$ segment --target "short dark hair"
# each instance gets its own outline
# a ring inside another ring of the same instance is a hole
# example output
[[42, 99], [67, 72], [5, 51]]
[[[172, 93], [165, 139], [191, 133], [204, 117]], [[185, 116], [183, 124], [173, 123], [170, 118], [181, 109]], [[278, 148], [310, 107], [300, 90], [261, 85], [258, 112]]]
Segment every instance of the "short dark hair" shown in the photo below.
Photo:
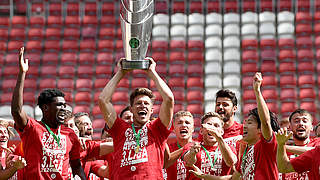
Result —
[[290, 114], [289, 119], [290, 124], [292, 119], [292, 118], [294, 114], [306, 114], [310, 115], [311, 119], [311, 123], [313, 120], [311, 113], [304, 109], [296, 109], [295, 111]]
[[216, 102], [218, 98], [221, 97], [226, 97], [230, 99], [232, 101], [233, 105], [233, 106], [237, 106], [237, 99], [235, 93], [228, 89], [223, 89], [219, 90], [216, 94]]
[[130, 111], [130, 106], [126, 106], [120, 113], [120, 118], [121, 118], [123, 114], [127, 111]]
[[57, 89], [47, 89], [43, 90], [40, 94], [38, 98], [38, 106], [41, 108], [44, 104], [48, 104], [53, 102], [55, 97], [65, 97], [65, 94], [61, 91]]
[[79, 119], [80, 117], [85, 116], [90, 117], [88, 113], [84, 112], [77, 112], [79, 113], [75, 113], [74, 116], [74, 120], [77, 127], [78, 127], [80, 122]]
[[130, 104], [132, 107], [135, 97], [136, 97], [140, 95], [144, 95], [149, 97], [151, 99], [152, 103], [154, 102], [155, 98], [155, 97], [151, 90], [147, 88], [138, 88], [134, 90], [130, 95]]
[[[274, 113], [269, 110], [270, 119], [271, 127], [274, 132], [277, 132], [280, 128], [279, 121], [278, 123], [278, 118], [275, 113]], [[261, 121], [258, 113], [258, 109], [257, 108], [253, 108], [255, 109], [250, 110], [248, 116], [252, 115], [253, 116], [256, 118], [258, 124], [258, 128], [261, 128]]]
[[201, 118], [201, 124], [203, 124], [205, 120], [211, 117], [216, 117], [220, 119], [218, 120], [220, 120], [223, 127], [224, 123], [224, 122], [222, 118], [218, 113], [214, 112], [208, 112], [204, 114]]

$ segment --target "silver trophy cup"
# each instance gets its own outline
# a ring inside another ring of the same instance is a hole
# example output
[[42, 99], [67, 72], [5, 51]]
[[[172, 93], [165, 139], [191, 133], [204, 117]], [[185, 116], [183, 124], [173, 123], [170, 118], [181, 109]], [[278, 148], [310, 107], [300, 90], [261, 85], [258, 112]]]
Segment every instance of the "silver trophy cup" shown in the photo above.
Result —
[[120, 9], [120, 13], [122, 36], [123, 44], [125, 55], [125, 60], [122, 61], [122, 69], [149, 69], [149, 60], [145, 60], [146, 55], [151, 36], [154, 8], [154, 0], [121, 0]]

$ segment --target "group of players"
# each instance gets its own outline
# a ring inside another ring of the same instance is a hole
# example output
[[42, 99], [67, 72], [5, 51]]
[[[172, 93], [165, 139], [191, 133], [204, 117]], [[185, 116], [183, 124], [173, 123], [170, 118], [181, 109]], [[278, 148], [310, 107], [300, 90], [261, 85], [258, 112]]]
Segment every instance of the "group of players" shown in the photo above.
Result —
[[[237, 99], [233, 91], [222, 89], [216, 93], [216, 105], [213, 111], [204, 114], [201, 118], [201, 125], [198, 138], [193, 139], [194, 125], [194, 117], [189, 111], [179, 111], [174, 114], [174, 96], [170, 89], [156, 71], [156, 62], [150, 58], [150, 67], [146, 72], [148, 77], [153, 80], [162, 99], [159, 113], [156, 119], [152, 116], [155, 97], [150, 89], [144, 88], [135, 89], [130, 95], [129, 106], [117, 115], [111, 100], [119, 82], [129, 71], [121, 68], [122, 59], [118, 63], [118, 71], [106, 85], [100, 95], [98, 101], [100, 109], [106, 122], [101, 141], [92, 141], [92, 123], [87, 113], [80, 113], [72, 114], [72, 109], [68, 108], [62, 92], [56, 89], [43, 90], [38, 97], [38, 104], [43, 114], [42, 121], [37, 121], [27, 115], [23, 110], [23, 92], [24, 82], [28, 68], [28, 60], [23, 58], [24, 48], [20, 48], [19, 71], [16, 86], [13, 93], [11, 109], [13, 120], [0, 120], [0, 148], [1, 158], [0, 179], [96, 179], [100, 178], [119, 179], [151, 180], [162, 179], [174, 180], [203, 179], [244, 179], [269, 180], [282, 179], [286, 180], [305, 179], [320, 179], [320, 143], [320, 139], [310, 137], [310, 133], [313, 129], [312, 122], [312, 115], [304, 109], [298, 109], [290, 115], [289, 122], [290, 132], [286, 127], [280, 128], [276, 114], [270, 112], [261, 92], [261, 87], [263, 80], [261, 73], [256, 73], [253, 78], [253, 87], [256, 98], [257, 108], [251, 110], [242, 125], [234, 120], [238, 105]], [[13, 126], [20, 135], [21, 143], [17, 148], [7, 146], [9, 135], [8, 126]], [[176, 136], [176, 142], [167, 145], [167, 139], [172, 130]]]

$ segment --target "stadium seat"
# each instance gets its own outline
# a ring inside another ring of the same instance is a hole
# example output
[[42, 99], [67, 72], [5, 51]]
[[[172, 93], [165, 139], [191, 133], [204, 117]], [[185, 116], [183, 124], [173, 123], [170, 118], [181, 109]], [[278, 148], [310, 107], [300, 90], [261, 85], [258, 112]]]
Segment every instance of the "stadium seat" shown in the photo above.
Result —
[[275, 61], [276, 59], [276, 53], [275, 49], [272, 49], [268, 50], [261, 50], [260, 57], [261, 55], [261, 60], [266, 60]]
[[314, 101], [316, 98], [316, 93], [314, 89], [315, 88], [301, 88], [299, 94], [299, 96], [300, 100], [304, 101], [308, 100], [310, 101]]
[[70, 27], [75, 27], [75, 28], [80, 26], [80, 18], [77, 16], [67, 16], [66, 15], [65, 20], [64, 22], [65, 26]]
[[185, 52], [181, 51], [183, 52], [177, 51], [179, 52], [171, 51], [170, 55], [169, 56], [170, 63], [174, 63], [172, 64], [179, 63], [185, 63], [186, 59], [185, 54]]
[[241, 33], [242, 39], [256, 39], [258, 34], [258, 30], [257, 25], [253, 24], [246, 24], [242, 26], [241, 31], [242, 35]]
[[296, 24], [301, 24], [299, 23], [305, 24], [312, 23], [312, 16], [309, 12], [305, 12], [299, 11], [301, 12], [297, 12], [295, 15], [295, 18]]
[[60, 16], [48, 16], [46, 22], [47, 22], [47, 26], [50, 27], [61, 27], [63, 25], [62, 21], [62, 17]]
[[61, 79], [57, 80], [57, 88], [62, 90], [63, 91], [72, 92], [74, 89], [74, 80], [72, 79], [63, 79], [59, 78]]
[[297, 51], [297, 60], [300, 61], [312, 61], [314, 58], [313, 51], [310, 49], [301, 49]]
[[258, 41], [255, 39], [244, 39], [243, 41], [242, 39], [241, 46], [243, 50], [257, 50], [258, 46]]
[[264, 89], [262, 92], [262, 94], [266, 101], [269, 102], [271, 101], [276, 102], [278, 98], [278, 94], [276, 90], [274, 89]]
[[75, 104], [80, 105], [90, 105], [92, 97], [91, 96], [91, 92], [77, 92], [75, 95], [75, 96], [74, 100]]
[[205, 59], [206, 57], [206, 62], [209, 62], [213, 61], [222, 62], [222, 52], [218, 49], [208, 49], [207, 51], [206, 49]]
[[189, 64], [198, 64], [203, 62], [204, 60], [203, 53], [201, 52], [195, 52], [189, 51], [188, 56], [188, 58], [187, 59]]
[[242, 98], [244, 102], [248, 102], [249, 101], [254, 102], [256, 99], [254, 91], [250, 89], [245, 89], [243, 90], [243, 94]]
[[68, 66], [60, 66], [58, 70], [58, 73], [59, 77], [66, 78], [73, 78], [75, 75], [75, 67], [73, 66], [66, 65]]
[[256, 10], [256, 2], [251, 0], [244, 0], [242, 3], [242, 12], [255, 12]]
[[27, 24], [27, 17], [23, 16], [13, 16], [11, 19], [11, 26], [15, 28], [24, 28]]
[[47, 28], [45, 34], [47, 40], [60, 40], [61, 36], [61, 29], [59, 28]]
[[308, 36], [312, 35], [312, 25], [310, 24], [296, 24], [295, 28], [296, 36]]
[[240, 39], [236, 36], [231, 36], [224, 38], [223, 43], [223, 47], [226, 48], [240, 48]]
[[223, 81], [223, 86], [226, 88], [230, 88], [234, 87], [239, 88], [241, 85], [241, 81], [239, 76], [237, 75], [226, 75], [228, 76], [224, 76]]
[[189, 64], [187, 70], [188, 76], [191, 77], [191, 76], [194, 77], [202, 77], [203, 75], [203, 65], [201, 64]]
[[262, 12], [266, 11], [270, 11], [272, 12], [274, 7], [276, 6], [273, 4], [273, 1], [267, 0], [261, 0], [260, 5], [260, 11]]
[[263, 62], [262, 60], [261, 67], [261, 72], [264, 74], [275, 74], [277, 71], [276, 65], [275, 61], [269, 60], [264, 60]]
[[317, 108], [315, 102], [313, 101], [311, 102], [301, 102], [300, 107], [301, 109], [305, 109], [311, 113], [312, 114], [316, 113], [317, 112]]
[[245, 50], [243, 51], [242, 52], [242, 62], [258, 62], [259, 56], [257, 51], [255, 50]]
[[44, 26], [45, 22], [45, 21], [44, 17], [40, 16], [33, 16], [29, 18], [29, 26], [32, 27], [42, 28]]
[[168, 42], [166, 41], [159, 41], [153, 40], [152, 43], [152, 50], [154, 54], [154, 51], [167, 51], [168, 49]]
[[297, 109], [297, 106], [295, 102], [282, 102], [281, 105], [281, 112], [282, 116], [288, 116]]
[[207, 26], [205, 30], [206, 34], [207, 37], [214, 36], [221, 36], [222, 34], [222, 28], [220, 24], [211, 24], [207, 25]]
[[39, 87], [39, 88], [37, 89], [42, 90], [50, 88], [56, 88], [56, 79], [54, 78], [42, 78], [41, 80], [40, 78]]
[[296, 66], [295, 62], [280, 62], [278, 68], [279, 66], [279, 71], [280, 75], [282, 73], [295, 73], [296, 71]]
[[74, 52], [78, 51], [78, 41], [76, 40], [64, 40], [62, 44], [62, 50], [66, 52], [68, 51], [69, 52]]
[[262, 50], [269, 49], [274, 50], [276, 47], [276, 40], [274, 39], [261, 39], [260, 42], [260, 47]]
[[204, 18], [205, 18], [203, 14], [197, 13], [191, 13], [188, 17], [188, 23], [191, 25], [196, 25], [194, 24], [203, 25], [204, 23]]
[[271, 24], [275, 23], [275, 21], [276, 17], [274, 13], [270, 11], [265, 11], [259, 14], [259, 20], [260, 24], [263, 23], [263, 24], [266, 23], [273, 23]]
[[255, 63], [243, 63], [241, 69], [242, 76], [243, 75], [252, 75], [256, 72], [258, 71], [257, 64]]
[[298, 78], [298, 84], [300, 88], [307, 87], [311, 87], [315, 85], [315, 80], [313, 74], [302, 74], [304, 75], [300, 75]]
[[78, 60], [77, 53], [73, 52], [64, 52], [66, 53], [62, 53], [61, 56], [61, 64], [64, 65], [76, 65]]
[[250, 11], [246, 12], [241, 15], [241, 21], [242, 25], [249, 24], [258, 24], [258, 17], [257, 13]]
[[170, 30], [170, 34], [172, 39], [177, 39], [181, 40], [185, 39], [185, 38], [187, 35], [187, 30], [185, 26], [186, 25], [174, 25], [172, 26], [171, 26]]
[[280, 50], [278, 54], [279, 54], [278, 57], [278, 58], [280, 62], [291, 61], [295, 61], [296, 59], [296, 55], [294, 50], [292, 49], [288, 50]]
[[219, 13], [213, 12], [211, 12], [207, 14], [206, 17], [206, 21], [207, 25], [212, 24], [220, 24], [221, 26], [222, 22], [222, 15]]
[[297, 93], [295, 88], [281, 88], [280, 93], [280, 98], [281, 102], [295, 102], [297, 99]]
[[276, 29], [274, 23], [267, 22], [265, 23], [260, 24], [259, 31], [261, 40], [262, 39], [271, 39], [275, 38], [276, 33]]
[[128, 92], [116, 91], [112, 96], [112, 102], [116, 104], [128, 104], [129, 97]]
[[202, 40], [189, 40], [187, 44], [188, 50], [191, 51], [198, 51], [196, 52], [201, 51], [204, 49], [204, 44]]
[[39, 40], [43, 38], [43, 29], [41, 28], [30, 28], [28, 32], [28, 36], [29, 40]]
[[204, 83], [206, 88], [210, 88], [210, 87], [218, 89], [222, 88], [222, 78], [218, 75], [206, 75], [205, 78], [205, 83]]
[[206, 39], [205, 42], [205, 48], [216, 48], [221, 49], [222, 47], [222, 41], [220, 37], [210, 37]]
[[132, 78], [130, 85], [131, 83], [131, 88], [134, 89], [144, 87], [148, 88], [149, 87], [148, 83], [149, 84], [147, 79], [143, 78], [134, 78], [133, 80]]
[[183, 1], [173, 1], [171, 6], [172, 8], [172, 13], [184, 13], [185, 11], [185, 2]]
[[202, 40], [204, 35], [204, 30], [203, 25], [190, 25], [187, 31], [188, 31], [188, 36], [190, 40]]
[[240, 34], [240, 28], [238, 24], [228, 24], [224, 26], [223, 31], [225, 37], [234, 35], [235, 36], [239, 36]]
[[51, 2], [49, 5], [49, 14], [52, 16], [60, 16], [62, 13], [62, 4], [57, 2], [55, 3], [56, 2]]
[[214, 62], [207, 62], [205, 66], [204, 67], [205, 72], [204, 70], [204, 72], [208, 75], [209, 74], [217, 74], [221, 75], [222, 73], [222, 69], [221, 64], [222, 63], [218, 62], [212, 61]]
[[228, 62], [229, 61], [240, 61], [240, 51], [238, 49], [234, 48], [230, 49], [228, 49], [224, 51], [224, 63]]
[[170, 67], [169, 69], [169, 73], [170, 77], [181, 77], [185, 75], [184, 64], [173, 64], [168, 67]]
[[240, 20], [240, 15], [236, 13], [232, 13], [232, 12], [230, 13], [225, 13], [223, 16], [224, 23], [225, 25], [230, 24], [239, 24]]
[[298, 61], [297, 66], [298, 73], [303, 74], [307, 74], [305, 73], [312, 74], [315, 72], [315, 67], [313, 63], [314, 62], [299, 62]]
[[270, 88], [268, 87], [273, 88], [277, 87], [277, 80], [275, 76], [273, 75], [265, 75], [264, 73], [263, 80], [264, 78], [263, 83], [263, 87]]
[[285, 49], [293, 49], [295, 45], [295, 42], [293, 38], [288, 39], [284, 38], [280, 38], [279, 40], [278, 38], [278, 46], [280, 50]]
[[47, 66], [42, 66], [40, 72], [41, 77], [57, 77], [57, 66], [55, 65], [45, 65]]
[[[292, 23], [293, 25], [295, 18], [295, 16], [293, 12], [287, 11], [280, 11], [277, 16], [277, 20], [278, 24], [285, 23]], [[279, 3], [280, 3], [284, 1], [279, 1]]]
[[153, 18], [153, 22], [154, 26], [161, 25], [167, 25], [168, 27], [169, 23], [169, 16], [167, 14], [161, 13], [157, 13], [159, 14], [155, 14]]
[[90, 110], [90, 107], [89, 107], [85, 105], [79, 105], [75, 104], [77, 105], [73, 108], [73, 113], [84, 112], [88, 112], [89, 114]]
[[77, 78], [75, 87], [77, 91], [85, 91], [89, 92], [92, 91], [93, 83], [91, 79], [87, 78], [82, 78], [84, 79], [78, 79]]
[[80, 37], [80, 32], [78, 28], [68, 28], [68, 27], [64, 29], [63, 33], [64, 39], [74, 40], [78, 40]]
[[239, 74], [239, 76], [241, 71], [240, 70], [241, 68], [239, 62], [231, 62], [233, 61], [224, 63], [223, 70], [224, 74], [232, 73], [233, 74]]

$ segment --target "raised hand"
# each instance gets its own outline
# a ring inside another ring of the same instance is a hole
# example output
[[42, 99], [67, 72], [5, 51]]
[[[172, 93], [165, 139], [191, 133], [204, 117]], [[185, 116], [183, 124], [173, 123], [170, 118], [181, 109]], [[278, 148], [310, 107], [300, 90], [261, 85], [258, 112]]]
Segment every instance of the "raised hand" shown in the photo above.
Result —
[[216, 139], [218, 138], [222, 138], [222, 134], [218, 131], [218, 129], [213, 127], [213, 126], [207, 124], [203, 124], [201, 125], [203, 129], [204, 128], [207, 132], [208, 131], [209, 134], [213, 135]]
[[191, 146], [190, 151], [191, 154], [196, 154], [200, 151], [201, 147], [201, 146], [199, 142], [194, 142], [193, 146]]
[[149, 60], [150, 65], [149, 63], [149, 69], [147, 70], [148, 72], [153, 71], [155, 72], [156, 68], [156, 63], [151, 57], [147, 57], [144, 59]]
[[6, 165], [8, 167], [13, 167], [17, 169], [18, 170], [24, 168], [27, 164], [25, 160], [25, 159], [20, 156], [12, 155], [11, 155], [7, 158]]
[[292, 132], [288, 133], [287, 128], [282, 128], [277, 131], [279, 132], [276, 132], [276, 138], [278, 145], [285, 145], [286, 142], [291, 138], [292, 134]]
[[260, 88], [263, 80], [262, 75], [260, 72], [256, 72], [253, 78], [253, 87], [255, 91], [260, 91]]
[[118, 71], [120, 71], [124, 74], [125, 74], [130, 71], [131, 71], [133, 70], [127, 69], [123, 69], [122, 67], [122, 63], [125, 59], [126, 58], [122, 58], [118, 61], [117, 65]]
[[196, 176], [196, 177], [201, 179], [202, 178], [203, 178], [204, 173], [196, 166], [194, 165], [192, 166], [193, 170], [189, 170], [189, 172], [190, 172]]
[[19, 57], [19, 68], [21, 72], [27, 72], [29, 67], [28, 64], [28, 59], [24, 59], [24, 47], [21, 47]]

